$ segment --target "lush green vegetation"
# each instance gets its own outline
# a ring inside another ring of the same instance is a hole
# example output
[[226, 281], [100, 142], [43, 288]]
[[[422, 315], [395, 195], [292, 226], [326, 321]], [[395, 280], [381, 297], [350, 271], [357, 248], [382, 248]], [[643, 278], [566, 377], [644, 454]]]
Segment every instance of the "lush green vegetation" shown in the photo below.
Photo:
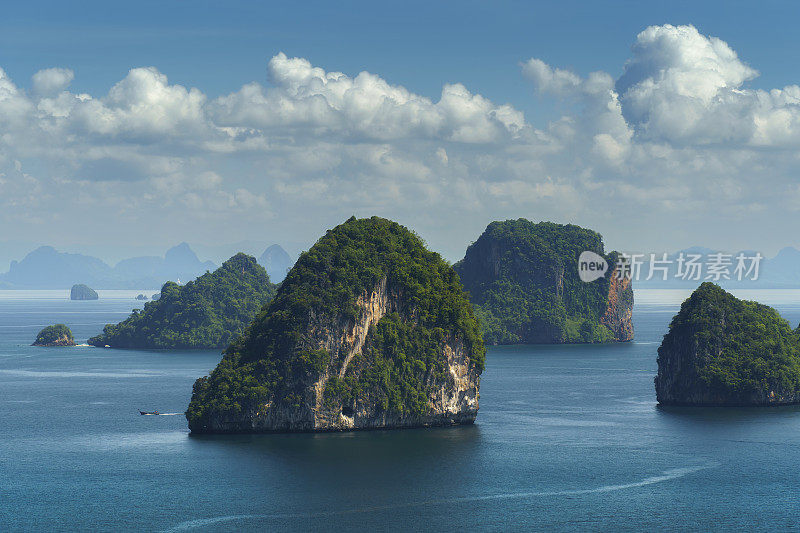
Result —
[[[468, 292], [482, 326], [485, 342], [493, 344], [584, 342], [606, 342], [614, 340], [613, 332], [599, 321], [608, 307], [609, 276], [590, 283], [581, 282], [575, 266], [580, 253], [587, 250], [603, 255], [602, 236], [596, 232], [573, 225], [562, 225], [548, 222], [534, 223], [525, 219], [491, 222], [477, 241], [468, 247], [465, 258], [454, 266]], [[613, 253], [605, 257], [613, 270], [618, 255]]]
[[99, 297], [96, 291], [84, 284], [77, 284], [72, 286], [70, 293], [70, 300], [97, 300]]
[[35, 346], [67, 346], [74, 345], [74, 338], [70, 328], [63, 324], [55, 324], [44, 328], [39, 332], [33, 344]]
[[128, 319], [118, 324], [105, 326], [103, 333], [88, 340], [90, 345], [120, 348], [224, 348], [236, 337], [242, 333], [259, 311], [275, 295], [275, 288], [263, 267], [257, 264], [256, 259], [241, 253], [231, 258], [213, 273], [207, 273], [183, 286], [170, 282], [164, 283], [158, 300], [146, 303], [143, 310], [134, 310]]
[[666, 354], [697, 354], [691, 361], [692, 368], [684, 368], [682, 372], [694, 372], [710, 390], [732, 399], [745, 398], [771, 390], [800, 391], [800, 342], [797, 332], [772, 308], [756, 302], [740, 300], [713, 283], [705, 282], [682, 305], [680, 311], [674, 318], [659, 350], [659, 363]]
[[479, 326], [456, 273], [438, 254], [428, 251], [420, 238], [399, 224], [377, 217], [366, 219], [351, 219], [325, 234], [309, 251], [302, 254], [278, 290], [276, 297], [257, 317], [246, 333], [228, 348], [219, 366], [208, 377], [197, 380], [187, 415], [191, 428], [211, 413], [235, 414], [246, 408], [269, 401], [291, 407], [300, 407], [305, 388], [315, 381], [331, 360], [328, 352], [306, 349], [310, 322], [328, 324], [335, 336], [344, 324], [353, 324], [364, 310], [355, 304], [359, 295], [374, 289], [385, 277], [388, 292], [402, 296], [403, 308], [386, 315], [370, 330], [363, 351], [350, 364], [342, 379], [335, 377], [329, 380], [324, 394], [325, 402], [351, 404], [357, 398], [368, 398], [381, 409], [394, 413], [420, 413], [425, 407], [428, 383], [446, 371], [446, 358], [442, 352], [445, 338], [462, 342], [473, 368], [482, 372], [485, 354]]

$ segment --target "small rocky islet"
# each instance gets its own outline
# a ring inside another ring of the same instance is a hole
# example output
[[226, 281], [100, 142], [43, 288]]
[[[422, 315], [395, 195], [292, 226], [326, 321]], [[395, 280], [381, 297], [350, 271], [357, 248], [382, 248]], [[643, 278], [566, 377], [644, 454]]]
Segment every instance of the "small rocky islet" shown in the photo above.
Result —
[[94, 290], [88, 286], [84, 284], [76, 284], [71, 287], [70, 295], [70, 299], [74, 301], [95, 300], [99, 299], [98, 293]]
[[72, 332], [69, 327], [64, 324], [55, 324], [43, 328], [38, 334], [32, 346], [50, 347], [76, 346]]
[[374, 216], [368, 219], [352, 218], [326, 233], [310, 250], [302, 254], [281, 285], [274, 299], [266, 306], [243, 335], [228, 348], [216, 369], [196, 382], [186, 415], [192, 433], [292, 432], [439, 426], [473, 423], [478, 411], [480, 376], [484, 366], [485, 351], [478, 323], [454, 269], [438, 255], [426, 249], [421, 239], [400, 224]]
[[800, 403], [800, 335], [773, 308], [756, 302], [741, 300], [711, 282], [705, 282], [683, 303], [679, 312], [673, 319], [658, 351], [658, 374], [654, 380], [658, 403], [664, 405], [729, 406], [760, 406], [794, 404]]

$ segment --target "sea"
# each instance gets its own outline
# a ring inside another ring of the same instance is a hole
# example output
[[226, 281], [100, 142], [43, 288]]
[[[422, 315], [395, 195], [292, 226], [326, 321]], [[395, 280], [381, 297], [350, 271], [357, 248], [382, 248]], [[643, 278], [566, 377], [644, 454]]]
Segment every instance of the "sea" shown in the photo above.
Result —
[[[67, 291], [0, 291], [0, 531], [411, 531], [522, 530], [559, 531], [779, 531], [800, 529], [800, 407], [750, 408], [662, 408], [656, 405], [653, 383], [658, 346], [688, 290], [636, 290], [634, 312], [635, 342], [613, 345], [509, 346], [489, 348], [480, 391], [480, 411], [475, 425], [449, 428], [314, 434], [190, 436], [184, 415], [194, 380], [208, 373], [220, 359], [219, 351], [140, 351], [88, 347], [46, 348], [30, 346], [40, 328], [53, 323], [67, 323], [80, 343], [143, 305], [133, 297], [157, 289], [100, 292], [99, 301], [69, 301]], [[800, 291], [740, 290], [734, 294], [774, 306], [795, 326], [800, 320]], [[140, 416], [138, 409], [165, 413], [161, 416]]]

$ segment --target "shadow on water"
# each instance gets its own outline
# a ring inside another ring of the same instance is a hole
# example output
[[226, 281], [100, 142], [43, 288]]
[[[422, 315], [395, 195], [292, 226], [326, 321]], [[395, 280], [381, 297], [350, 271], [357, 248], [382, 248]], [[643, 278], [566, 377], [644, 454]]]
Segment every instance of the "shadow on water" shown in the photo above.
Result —
[[763, 423], [768, 419], [770, 423], [782, 420], [797, 419], [800, 415], [800, 405], [766, 406], [747, 406], [725, 407], [701, 406], [669, 406], [657, 404], [656, 409], [657, 415], [668, 420], [683, 421], [689, 423], [698, 423], [708, 425], [724, 425], [748, 423]]
[[479, 444], [482, 430], [476, 424], [442, 428], [428, 428], [312, 433], [285, 433], [222, 435], [189, 434], [189, 440], [194, 445], [234, 452], [238, 454], [260, 456], [269, 455], [288, 463], [294, 461], [331, 463], [340, 462], [379, 462], [389, 459], [396, 461], [413, 460], [422, 456], [428, 460], [455, 454], [467, 454]]
[[557, 344], [528, 344], [506, 345], [497, 345], [487, 346], [492, 353], [501, 354], [518, 354], [533, 355], [540, 354], [547, 355], [554, 354], [563, 355], [564, 353], [601, 355], [607, 353], [623, 352], [635, 350], [638, 343], [635, 340], [630, 342], [608, 343], [591, 344], [587, 343]]

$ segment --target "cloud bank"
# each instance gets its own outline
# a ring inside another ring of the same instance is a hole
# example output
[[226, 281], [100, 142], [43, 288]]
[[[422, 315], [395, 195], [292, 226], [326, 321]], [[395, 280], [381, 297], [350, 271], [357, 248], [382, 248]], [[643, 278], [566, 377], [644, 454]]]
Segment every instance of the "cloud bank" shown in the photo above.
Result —
[[521, 73], [540, 96], [539, 105], [558, 105], [564, 116], [547, 124], [532, 124], [510, 103], [496, 103], [460, 84], [446, 84], [436, 99], [427, 98], [366, 71], [353, 75], [323, 70], [304, 59], [278, 54], [267, 65], [267, 83], [249, 83], [232, 93], [211, 99], [199, 89], [173, 84], [156, 67], [134, 68], [103, 96], [70, 91], [75, 74], [65, 67], [37, 71], [27, 91], [0, 69], [0, 227], [40, 241], [49, 233], [60, 240], [79, 233], [98, 240], [120, 237], [142, 241], [141, 235], [164, 234], [164, 241], [191, 238], [190, 231], [217, 241], [262, 237], [313, 240], [321, 228], [356, 214], [390, 216], [416, 226], [438, 247], [454, 258], [489, 220], [519, 216], [577, 222], [616, 232], [623, 239], [641, 246], [659, 227], [672, 223], [674, 235], [697, 235], [700, 223], [712, 238], [724, 229], [749, 236], [748, 216], [765, 221], [776, 213], [795, 213], [800, 189], [796, 180], [800, 139], [800, 88], [796, 85], [768, 90], [748, 88], [759, 74], [720, 38], [702, 35], [695, 27], [663, 25], [646, 28], [636, 38], [619, 77], [602, 71], [581, 75], [532, 57], [521, 64]]

